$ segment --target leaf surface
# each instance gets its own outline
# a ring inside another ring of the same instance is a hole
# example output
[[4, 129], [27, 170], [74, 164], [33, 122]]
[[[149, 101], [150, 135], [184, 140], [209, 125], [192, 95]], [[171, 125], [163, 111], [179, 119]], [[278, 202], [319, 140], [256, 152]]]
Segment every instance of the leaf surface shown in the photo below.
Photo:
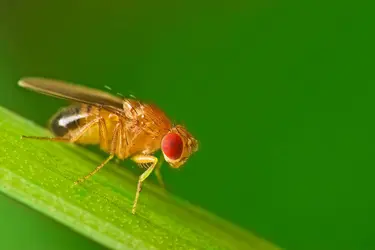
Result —
[[0, 190], [11, 197], [58, 221], [79, 233], [112, 249], [240, 249], [271, 250], [280, 249], [272, 244], [240, 228], [182, 200], [173, 196], [150, 182], [146, 181], [140, 197], [136, 215], [131, 214], [131, 210], [137, 182], [137, 177], [125, 168], [111, 163], [87, 181], [77, 187], [72, 185], [75, 180], [91, 171], [105, 159], [84, 148], [74, 145], [46, 141], [26, 140], [21, 140], [21, 135], [34, 135], [41, 136], [49, 134], [46, 130], [3, 108], [0, 108]]

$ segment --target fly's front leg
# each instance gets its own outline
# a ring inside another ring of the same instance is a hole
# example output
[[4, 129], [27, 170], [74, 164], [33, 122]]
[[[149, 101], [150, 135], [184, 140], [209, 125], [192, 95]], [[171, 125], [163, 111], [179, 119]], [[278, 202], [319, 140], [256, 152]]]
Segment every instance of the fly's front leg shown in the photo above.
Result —
[[132, 213], [135, 214], [136, 210], [136, 208], [140, 193], [142, 188], [142, 184], [145, 179], [151, 174], [158, 162], [158, 159], [155, 157], [151, 155], [136, 155], [131, 158], [131, 159], [138, 164], [151, 164], [151, 166], [139, 177], [135, 199], [133, 204]]

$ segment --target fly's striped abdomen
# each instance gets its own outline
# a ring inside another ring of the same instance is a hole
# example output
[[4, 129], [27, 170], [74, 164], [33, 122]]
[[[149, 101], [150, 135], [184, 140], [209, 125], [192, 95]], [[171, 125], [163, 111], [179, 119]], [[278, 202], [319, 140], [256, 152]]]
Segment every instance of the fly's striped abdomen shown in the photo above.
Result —
[[95, 120], [99, 118], [103, 119], [106, 127], [107, 133], [106, 137], [108, 145], [109, 145], [113, 136], [114, 127], [117, 123], [117, 119], [110, 118], [111, 113], [103, 109], [99, 109], [99, 108], [92, 105], [80, 104], [82, 105], [74, 105], [61, 109], [50, 121], [50, 129], [56, 136], [65, 138], [69, 139], [79, 136], [75, 142], [81, 144], [99, 144], [101, 140], [100, 133], [99, 124], [95, 122], [88, 127], [83, 131], [84, 127]]
[[91, 114], [87, 109], [89, 106], [84, 107], [83, 105], [74, 105], [61, 109], [50, 121], [50, 129], [56, 136], [61, 137], [66, 137], [69, 133], [78, 129], [85, 123], [87, 119]]

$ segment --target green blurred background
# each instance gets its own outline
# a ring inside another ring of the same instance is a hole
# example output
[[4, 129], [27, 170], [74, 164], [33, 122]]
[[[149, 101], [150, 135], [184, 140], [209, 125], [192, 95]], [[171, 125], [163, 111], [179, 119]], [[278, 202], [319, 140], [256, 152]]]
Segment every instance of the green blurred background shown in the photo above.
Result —
[[[42, 125], [65, 102], [26, 91], [15, 85], [21, 76], [41, 76], [62, 79], [103, 89], [105, 84], [113, 88], [113, 93], [132, 94], [139, 98], [156, 103], [176, 121], [183, 122], [200, 141], [200, 151], [191, 158], [183, 170], [177, 171], [165, 167], [162, 172], [171, 192], [258, 234], [286, 249], [375, 249], [374, 149], [373, 116], [375, 91], [374, 66], [374, 42], [373, 7], [362, 2], [320, 1], [201, 1], [78, 1], [42, 0], [26, 1], [0, 0], [0, 104]], [[35, 249], [47, 249], [52, 239], [57, 239], [54, 244], [62, 248], [101, 248], [95, 244], [36, 213], [1, 196], [0, 233], [7, 236], [5, 241], [1, 236], [0, 247], [11, 246], [13, 238], [29, 240], [35, 243]]]

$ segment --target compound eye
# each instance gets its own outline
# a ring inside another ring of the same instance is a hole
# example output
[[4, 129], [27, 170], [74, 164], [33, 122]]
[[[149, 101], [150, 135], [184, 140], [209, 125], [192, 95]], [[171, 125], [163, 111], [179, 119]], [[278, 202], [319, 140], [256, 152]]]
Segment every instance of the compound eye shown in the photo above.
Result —
[[161, 148], [163, 152], [169, 159], [176, 160], [180, 158], [182, 154], [183, 150], [183, 142], [181, 138], [178, 134], [174, 133], [170, 133], [163, 137]]

